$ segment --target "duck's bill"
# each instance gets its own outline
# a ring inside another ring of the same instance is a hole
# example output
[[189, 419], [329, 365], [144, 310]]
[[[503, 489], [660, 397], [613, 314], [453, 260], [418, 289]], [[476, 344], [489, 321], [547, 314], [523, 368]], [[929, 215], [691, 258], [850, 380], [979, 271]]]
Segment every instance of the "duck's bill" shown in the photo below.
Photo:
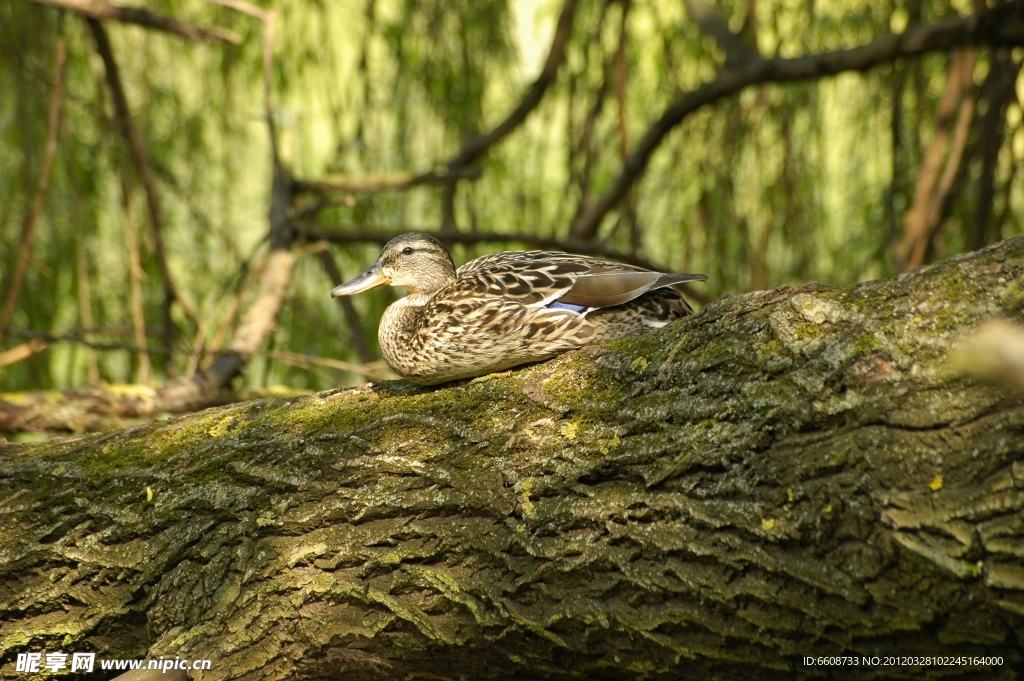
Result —
[[357, 294], [376, 287], [390, 284], [390, 279], [382, 271], [379, 265], [375, 263], [360, 275], [334, 288], [331, 293], [331, 297], [337, 297]]

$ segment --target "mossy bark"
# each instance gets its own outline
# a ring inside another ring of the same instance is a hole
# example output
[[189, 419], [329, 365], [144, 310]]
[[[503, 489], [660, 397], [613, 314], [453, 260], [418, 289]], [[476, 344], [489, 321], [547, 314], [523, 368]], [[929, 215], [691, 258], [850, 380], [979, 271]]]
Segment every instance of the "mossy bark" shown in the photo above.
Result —
[[[397, 383], [226, 407], [114, 434], [0, 448], [0, 660], [28, 650], [96, 650], [106, 657], [177, 655], [214, 661], [203, 679], [406, 678], [458, 679], [783, 678], [832, 674], [833, 668], [804, 667], [803, 655], [1001, 654], [1002, 667], [929, 667], [930, 676], [1013, 679], [1024, 672], [1024, 399], [950, 372], [946, 353], [962, 334], [993, 315], [1024, 319], [1024, 237], [883, 281], [839, 289], [810, 285], [727, 298], [656, 333], [455, 387], [428, 390]], [[843, 671], [854, 677], [921, 677], [919, 667], [861, 666]]]

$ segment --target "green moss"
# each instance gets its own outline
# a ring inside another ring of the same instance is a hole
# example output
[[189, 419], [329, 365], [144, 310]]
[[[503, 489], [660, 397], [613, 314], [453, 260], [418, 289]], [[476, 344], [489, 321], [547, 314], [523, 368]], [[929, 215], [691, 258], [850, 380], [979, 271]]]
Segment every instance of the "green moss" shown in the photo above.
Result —
[[853, 346], [854, 354], [858, 356], [868, 355], [884, 346], [881, 342], [873, 333], [865, 333], [858, 336], [853, 342]]
[[616, 352], [629, 356], [640, 356], [649, 355], [660, 352], [664, 352], [664, 347], [661, 341], [661, 334], [657, 333], [643, 333], [636, 336], [608, 343], [606, 346]]
[[1018, 319], [1024, 316], [1024, 280], [1018, 279], [1009, 283], [1004, 290], [1000, 298], [1000, 303], [1003, 310], [1008, 314]]

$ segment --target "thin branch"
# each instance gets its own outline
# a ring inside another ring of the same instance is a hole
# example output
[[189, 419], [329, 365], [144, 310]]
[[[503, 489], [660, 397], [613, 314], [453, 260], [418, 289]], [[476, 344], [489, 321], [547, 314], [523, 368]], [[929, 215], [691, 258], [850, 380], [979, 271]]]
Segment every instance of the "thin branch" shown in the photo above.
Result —
[[978, 149], [981, 156], [981, 171], [977, 185], [977, 195], [971, 241], [971, 248], [975, 250], [982, 248], [988, 243], [995, 193], [995, 177], [1000, 149], [1003, 145], [1008, 106], [1016, 97], [1015, 85], [1021, 68], [1021, 64], [1015, 64], [1009, 51], [1003, 51], [993, 55], [989, 74], [982, 89], [982, 95], [988, 103], [988, 109], [978, 122]]
[[[142, 350], [139, 354], [139, 362], [136, 383], [144, 384], [150, 381], [151, 370], [146, 333], [143, 300], [143, 282], [145, 275], [142, 268], [138, 234], [132, 210], [130, 189], [126, 177], [122, 182], [123, 202], [126, 221], [127, 244], [129, 259], [129, 279], [131, 294], [131, 318], [134, 331], [135, 342]], [[166, 342], [164, 346], [171, 347]]]
[[8, 350], [0, 353], [0, 367], [12, 365], [44, 350], [48, 347], [48, 343], [41, 339], [33, 339]]
[[241, 0], [207, 0], [208, 3], [225, 7], [247, 14], [263, 21], [266, 16], [266, 11], [254, 4]]
[[470, 164], [523, 123], [527, 117], [541, 101], [547, 89], [555, 79], [558, 71], [564, 60], [566, 45], [571, 34], [573, 21], [578, 3], [577, 0], [565, 0], [545, 64], [540, 74], [519, 104], [505, 119], [490, 131], [470, 139], [456, 155], [448, 161], [447, 166], [454, 168]]
[[[758, 30], [757, 7], [757, 0], [747, 0], [747, 15], [743, 26], [741, 29], [741, 36], [746, 39], [745, 45], [748, 45], [756, 54], [758, 51]], [[814, 10], [812, 5], [808, 5], [809, 12], [813, 14]]]
[[577, 149], [583, 156], [583, 164], [578, 177], [580, 197], [576, 213], [577, 218], [588, 210], [591, 204], [592, 190], [590, 182], [598, 154], [597, 146], [593, 144], [593, 135], [597, 119], [601, 112], [606, 98], [608, 87], [610, 63], [603, 70], [604, 75], [595, 96], [594, 102], [588, 110], [583, 126]]
[[129, 7], [109, 4], [98, 0], [29, 0], [37, 4], [63, 9], [94, 20], [107, 20], [138, 25], [176, 35], [193, 42], [205, 42], [209, 43], [224, 42], [235, 45], [241, 44], [242, 40], [238, 34], [224, 29], [203, 27], [185, 22], [138, 7]]
[[1016, 0], [983, 13], [947, 19], [930, 24], [911, 27], [901, 34], [890, 34], [860, 47], [793, 58], [754, 59], [740, 66], [724, 70], [717, 78], [679, 96], [648, 129], [627, 160], [622, 171], [599, 201], [578, 220], [573, 232], [584, 238], [593, 238], [602, 219], [615, 207], [645, 170], [654, 152], [668, 133], [695, 111], [739, 92], [750, 85], [765, 83], [785, 83], [824, 77], [847, 71], [864, 71], [900, 58], [965, 45], [1024, 45], [1024, 0]]
[[233, 350], [246, 359], [255, 354], [273, 326], [287, 290], [296, 256], [286, 249], [273, 249], [268, 256], [267, 266], [260, 281], [260, 290], [255, 300], [246, 312], [230, 346]]
[[[459, 152], [445, 163], [446, 171], [433, 170], [417, 174], [409, 173], [398, 173], [352, 177], [339, 176], [295, 182], [295, 191], [323, 194], [333, 192], [364, 192], [399, 191], [422, 185], [438, 184], [448, 186], [456, 180], [477, 178], [480, 174], [480, 169], [466, 167], [515, 130], [541, 102], [545, 93], [556, 77], [565, 56], [565, 49], [570, 36], [578, 0], [565, 0], [543, 69], [518, 105], [504, 120], [491, 130], [468, 140]], [[225, 4], [225, 0], [208, 0]]]
[[[1016, 181], [1017, 175], [1020, 169], [1020, 163], [1011, 163], [1008, 174], [1003, 189], [1003, 208], [993, 225], [992, 236], [992, 241], [999, 241], [1003, 239], [1003, 227], [1010, 216], [1013, 209], [1012, 194], [1017, 186]], [[1019, 120], [1014, 129], [1007, 132], [1008, 139], [1012, 140], [1015, 136], [1024, 126]]]
[[145, 348], [134, 345], [119, 343], [107, 343], [91, 341], [79, 335], [71, 334], [54, 334], [44, 333], [8, 326], [0, 326], [0, 331], [11, 336], [40, 340], [48, 343], [63, 342], [75, 343], [92, 349], [104, 351], [126, 351], [136, 353], [148, 352], [152, 354], [160, 354], [169, 355], [174, 354], [174, 350], [167, 348]]
[[904, 105], [902, 96], [906, 86], [906, 68], [896, 66], [891, 75], [890, 141], [891, 145], [891, 180], [883, 199], [889, 234], [888, 243], [896, 243], [900, 229], [899, 215], [896, 200], [901, 184], [907, 151], [903, 140], [904, 118]]
[[191, 349], [186, 360], [186, 366], [183, 375], [186, 379], [193, 379], [199, 368], [199, 364], [203, 358], [206, 342], [209, 324], [208, 318], [203, 318], [200, 323], [192, 342]]
[[665, 65], [665, 76], [672, 87], [674, 93], [678, 94], [682, 89], [679, 82], [680, 69], [672, 49], [673, 42], [664, 18], [661, 13], [662, 9], [658, 3], [651, 3], [650, 8], [651, 15], [655, 28], [655, 34], [660, 37], [662, 57]]
[[[574, 179], [578, 185], [580, 194], [575, 215], [571, 224], [575, 224], [579, 217], [589, 209], [592, 203], [592, 188], [590, 182], [593, 170], [598, 154], [598, 146], [593, 143], [594, 131], [597, 120], [602, 111], [612, 76], [613, 59], [609, 58], [602, 62], [601, 80], [583, 122], [579, 140], [575, 148], [570, 146], [570, 184]], [[605, 3], [602, 7], [595, 34], [600, 35], [607, 17], [609, 4]], [[577, 176], [573, 169], [573, 162], [577, 156], [582, 156], [582, 166]], [[586, 74], [589, 64], [585, 62], [581, 72]], [[577, 238], [575, 232], [570, 231], [570, 237]]]
[[[253, 267], [249, 265], [256, 257], [256, 252], [241, 263], [240, 270], [241, 277], [238, 282], [238, 287], [235, 293], [228, 311], [215, 332], [212, 339], [208, 344], [216, 353], [222, 346], [230, 331], [235, 327], [237, 320], [241, 313], [243, 304], [252, 286], [261, 279], [266, 263], [266, 257], [262, 256]], [[214, 298], [220, 300], [226, 296], [229, 286], [224, 286], [222, 291]]]
[[[81, 210], [81, 189], [77, 169], [72, 159], [67, 157], [69, 183], [71, 191], [71, 210], [75, 233], [76, 255], [76, 270], [78, 305], [80, 319], [84, 328], [92, 328], [94, 325], [91, 302], [91, 287], [88, 264], [88, 257], [83, 230]], [[90, 348], [87, 353], [87, 368], [90, 385], [99, 385], [101, 380], [96, 352]]]
[[[367, 148], [364, 143], [372, 102], [372, 92], [369, 65], [370, 40], [374, 34], [376, 22], [376, 0], [367, 0], [365, 14], [366, 27], [363, 32], [360, 49], [360, 56], [358, 64], [358, 71], [362, 87], [362, 106], [359, 112], [355, 140], [359, 141], [357, 153], [365, 164]], [[337, 75], [337, 60], [332, 60], [331, 64]], [[336, 124], [340, 121], [336, 118]]]
[[183, 185], [170, 169], [169, 169], [154, 158], [153, 168], [156, 175], [170, 192], [188, 208], [192, 218], [197, 224], [197, 231], [209, 233], [216, 237], [220, 247], [237, 261], [243, 261], [243, 256], [221, 222], [213, 220], [199, 204], [199, 199], [193, 190]]
[[628, 16], [631, 5], [630, 0], [622, 0], [618, 44], [612, 60], [614, 69], [616, 96], [618, 107], [618, 129], [620, 140], [620, 152], [624, 162], [628, 153], [629, 143], [626, 105], [626, 46], [628, 39]]
[[936, 114], [935, 134], [921, 167], [915, 190], [913, 201], [904, 218], [904, 233], [896, 253], [897, 265], [900, 271], [920, 266], [925, 260], [929, 247], [941, 221], [943, 207], [960, 164], [974, 110], [975, 100], [973, 93], [972, 74], [975, 62], [975, 50], [967, 48], [956, 52], [951, 59], [946, 83]]
[[[350, 297], [342, 296], [337, 299], [343, 310], [344, 315], [348, 324], [352, 342], [361, 360], [365, 364], [374, 361], [375, 357], [366, 341], [365, 329]], [[331, 280], [333, 286], [337, 286], [343, 283], [344, 279], [330, 250], [324, 249], [318, 253], [321, 264]]]
[[94, 37], [98, 52], [104, 63], [107, 83], [114, 103], [114, 111], [119, 130], [127, 142], [132, 159], [146, 195], [149, 222], [157, 260], [164, 286], [163, 321], [167, 336], [164, 340], [165, 345], [170, 345], [173, 332], [170, 313], [171, 307], [176, 300], [187, 317], [197, 324], [197, 316], [194, 309], [180, 293], [170, 270], [163, 234], [163, 220], [161, 199], [147, 151], [138, 130], [133, 122], [117, 65], [107, 33], [100, 22], [90, 18], [87, 22]]
[[207, 389], [211, 387], [226, 387], [244, 368], [274, 328], [289, 285], [296, 257], [287, 247], [275, 247], [270, 250], [260, 282], [260, 288], [254, 301], [247, 309], [235, 334], [228, 351], [220, 356], [216, 362], [207, 370], [203, 381], [197, 382], [197, 386]]
[[[274, 35], [277, 15], [275, 10], [264, 10], [244, 0], [209, 0], [214, 3], [240, 11], [262, 20], [264, 25], [262, 70], [263, 80], [263, 107], [271, 146], [273, 170], [268, 235], [270, 249], [256, 299], [246, 311], [229, 348], [203, 375], [181, 385], [181, 394], [225, 387], [240, 373], [274, 328], [290, 282], [295, 256], [290, 250], [293, 239], [290, 210], [298, 186], [279, 155], [279, 147], [272, 97]], [[219, 337], [214, 343], [219, 345]]]
[[444, 187], [442, 191], [441, 204], [441, 212], [440, 233], [446, 235], [458, 232], [458, 228], [455, 213], [455, 203], [457, 188], [457, 181], [450, 181]]
[[[31, 256], [38, 220], [42, 211], [44, 199], [48, 189], [57, 144], [64, 98], [64, 75], [67, 55], [66, 40], [62, 32], [58, 32], [55, 54], [54, 71], [54, 83], [51, 92], [48, 120], [47, 136], [43, 156], [43, 160], [33, 202], [23, 221], [18, 259], [11, 277], [6, 286], [7, 293], [0, 316], [0, 326], [5, 326], [10, 323]], [[4, 333], [0, 330], [0, 343]]]
[[[127, 351], [142, 354], [146, 352], [155, 352], [168, 355], [174, 355], [181, 351], [164, 348], [149, 350], [134, 345], [97, 343], [74, 336], [66, 335], [44, 334], [13, 328], [6, 328], [13, 335], [29, 337], [29, 341], [0, 354], [0, 368], [23, 360], [48, 348], [51, 343], [64, 342], [82, 345], [95, 350], [118, 351]], [[313, 355], [282, 351], [269, 351], [255, 354], [291, 365], [305, 368], [310, 365], [328, 367], [334, 369], [358, 374], [370, 380], [379, 380], [393, 376], [386, 365], [382, 360], [371, 360], [361, 365]], [[231, 351], [201, 353], [207, 355], [228, 355]]]
[[[519, 243], [542, 249], [552, 249], [574, 253], [608, 258], [654, 271], [665, 271], [663, 268], [643, 258], [609, 249], [598, 243], [591, 241], [562, 240], [525, 234], [503, 234], [479, 232], [460, 232], [440, 237], [448, 242], [469, 245], [485, 243]], [[311, 240], [322, 240], [341, 244], [374, 243], [384, 244], [396, 236], [410, 230], [395, 232], [362, 229], [358, 232], [341, 232], [330, 230], [307, 229], [302, 233]], [[694, 290], [686, 285], [680, 286], [688, 296], [703, 304], [713, 301], [714, 297]]]
[[298, 353], [279, 351], [268, 351], [262, 354], [268, 358], [276, 360], [294, 366], [307, 369], [308, 365], [322, 366], [358, 374], [370, 380], [380, 380], [390, 375], [389, 369], [383, 360], [379, 360], [360, 365], [333, 359]]

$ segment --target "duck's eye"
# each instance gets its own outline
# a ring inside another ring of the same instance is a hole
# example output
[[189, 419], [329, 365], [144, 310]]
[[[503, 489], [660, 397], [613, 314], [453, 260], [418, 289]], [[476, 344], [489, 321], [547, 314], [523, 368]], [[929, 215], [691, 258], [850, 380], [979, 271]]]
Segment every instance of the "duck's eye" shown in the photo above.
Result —
[[405, 247], [402, 252], [403, 254], [407, 255], [411, 255], [413, 251], [414, 250], [410, 247]]

